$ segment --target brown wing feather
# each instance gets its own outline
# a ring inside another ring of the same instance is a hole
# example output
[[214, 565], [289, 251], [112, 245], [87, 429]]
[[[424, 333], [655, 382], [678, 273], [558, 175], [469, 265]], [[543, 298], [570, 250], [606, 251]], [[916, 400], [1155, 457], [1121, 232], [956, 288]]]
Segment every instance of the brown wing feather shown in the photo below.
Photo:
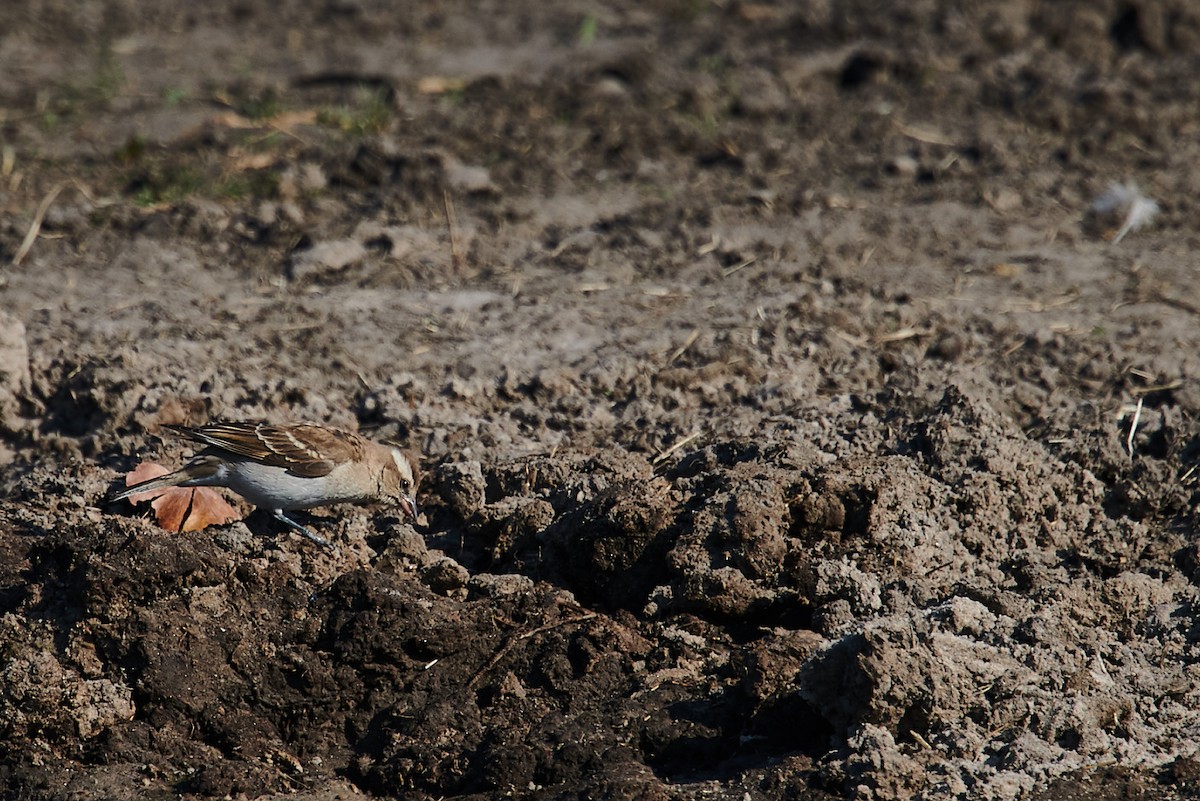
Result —
[[213, 448], [270, 465], [286, 468], [292, 474], [305, 477], [318, 477], [326, 475], [338, 464], [360, 458], [363, 450], [362, 440], [353, 434], [310, 424], [273, 425], [264, 423], [219, 423], [193, 429], [169, 426], [172, 431]]

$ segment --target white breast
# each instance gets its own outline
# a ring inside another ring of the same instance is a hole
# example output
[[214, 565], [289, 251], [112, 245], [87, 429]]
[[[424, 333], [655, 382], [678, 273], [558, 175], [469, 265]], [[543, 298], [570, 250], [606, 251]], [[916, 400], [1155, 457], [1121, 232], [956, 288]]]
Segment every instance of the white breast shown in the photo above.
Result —
[[347, 481], [343, 465], [323, 477], [311, 478], [292, 475], [282, 468], [247, 461], [230, 464], [225, 472], [222, 484], [245, 498], [254, 505], [271, 509], [293, 510], [362, 499], [365, 495], [363, 488]]

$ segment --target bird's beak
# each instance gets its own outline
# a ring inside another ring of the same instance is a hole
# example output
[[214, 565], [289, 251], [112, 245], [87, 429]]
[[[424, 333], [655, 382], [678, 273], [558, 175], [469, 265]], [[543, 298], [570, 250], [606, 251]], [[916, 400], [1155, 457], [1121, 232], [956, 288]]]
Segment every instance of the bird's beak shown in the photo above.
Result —
[[411, 520], [415, 522], [418, 516], [418, 510], [414, 496], [410, 495], [408, 496], [402, 496], [399, 502], [399, 505], [403, 513]]

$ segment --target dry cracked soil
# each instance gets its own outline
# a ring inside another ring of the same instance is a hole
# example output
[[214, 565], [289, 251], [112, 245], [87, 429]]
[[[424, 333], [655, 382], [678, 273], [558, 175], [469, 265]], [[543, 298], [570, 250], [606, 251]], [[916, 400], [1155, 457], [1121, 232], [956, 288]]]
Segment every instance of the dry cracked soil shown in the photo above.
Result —
[[[398, 798], [419, 799], [1093, 799], [1197, 797], [1200, 778], [1200, 400], [1195, 253], [1200, 252], [1200, 10], [1189, 0], [1036, 0], [537, 2], [42, 0], [0, 5], [0, 793], [12, 799]], [[176, 465], [189, 451], [163, 425], [245, 419], [317, 421], [401, 441], [418, 453], [425, 472], [416, 526], [385, 506], [318, 509], [303, 518], [338, 546], [326, 552], [262, 515], [185, 534], [159, 529], [143, 509], [103, 499], [142, 458]], [[1135, 185], [1160, 208], [1151, 224], [1117, 236], [1122, 219], [1088, 211], [1110, 184]]]

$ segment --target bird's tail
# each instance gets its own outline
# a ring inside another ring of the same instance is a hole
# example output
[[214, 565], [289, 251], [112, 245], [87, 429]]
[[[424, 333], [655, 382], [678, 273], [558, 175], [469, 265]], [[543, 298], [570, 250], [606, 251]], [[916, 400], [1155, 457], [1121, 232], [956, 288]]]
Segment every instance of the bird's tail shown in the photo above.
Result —
[[113, 503], [127, 499], [140, 493], [144, 493], [178, 486], [195, 477], [183, 468], [167, 474], [140, 482], [109, 494], [107, 501]]

